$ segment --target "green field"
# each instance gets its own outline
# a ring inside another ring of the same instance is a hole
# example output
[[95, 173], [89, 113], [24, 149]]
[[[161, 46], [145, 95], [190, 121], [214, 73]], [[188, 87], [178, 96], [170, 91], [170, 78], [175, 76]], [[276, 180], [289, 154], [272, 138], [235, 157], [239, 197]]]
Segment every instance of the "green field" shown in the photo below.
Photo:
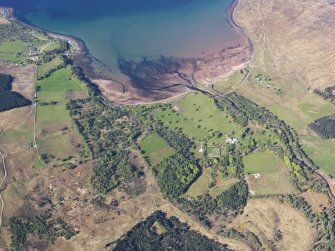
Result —
[[12, 54], [4, 53], [0, 52], [0, 61], [14, 63], [20, 63], [25, 61], [25, 57], [21, 56], [22, 55]]
[[279, 167], [280, 161], [276, 155], [272, 152], [255, 152], [251, 154], [250, 154], [244, 158], [244, 171], [246, 174], [249, 173], [261, 173], [259, 174], [273, 173], [277, 171]]
[[330, 175], [335, 176], [335, 165], [334, 167], [335, 159], [335, 154], [334, 156], [335, 148], [335, 141], [334, 139], [330, 140], [325, 140], [321, 139], [317, 136], [307, 135], [309, 136], [301, 136], [302, 141], [304, 150], [305, 150], [308, 155], [318, 166], [321, 170]]
[[49, 72], [50, 71], [57, 68], [58, 67], [63, 63], [63, 61], [60, 56], [56, 57], [50, 61], [41, 65], [38, 66], [38, 75], [39, 77], [43, 76]]
[[8, 62], [13, 63], [20, 63], [25, 62], [26, 58], [27, 55], [29, 51], [28, 47], [24, 42], [17, 40], [14, 41], [6, 42], [0, 44], [0, 61]]
[[268, 108], [271, 112], [278, 116], [278, 117], [284, 121], [289, 125], [294, 128], [300, 128], [304, 127], [307, 123], [300, 117], [300, 115], [289, 109], [285, 107], [280, 104], [273, 104], [275, 105], [270, 105]]
[[263, 194], [261, 195], [272, 194], [283, 194], [292, 193], [296, 191], [290, 179], [289, 173], [283, 162], [272, 152], [256, 152], [249, 155], [244, 159], [245, 171], [246, 174], [255, 174], [259, 173], [261, 176], [258, 178], [252, 175], [248, 176], [250, 188], [252, 190], [257, 194]]
[[167, 126], [173, 129], [177, 128], [181, 128], [184, 133], [196, 141], [201, 141], [208, 140], [208, 143], [220, 143], [224, 142], [226, 138], [222, 135], [230, 135], [239, 132], [240, 126], [233, 122], [232, 118], [227, 114], [219, 110], [212, 102], [210, 98], [200, 93], [188, 95], [179, 101], [172, 104], [172, 108], [164, 110], [156, 110], [152, 112], [155, 118], [162, 121]]
[[42, 51], [46, 51], [46, 52], [54, 50], [58, 48], [59, 48], [60, 45], [58, 41], [52, 40], [50, 42], [49, 40], [46, 44], [42, 44], [40, 47], [41, 52]]
[[238, 180], [234, 178], [224, 178], [220, 177], [220, 174], [217, 178], [217, 181], [215, 186], [211, 187], [212, 188], [209, 187], [213, 179], [211, 175], [211, 171], [209, 168], [205, 168], [207, 169], [204, 169], [202, 175], [194, 182], [183, 196], [184, 197], [191, 197], [195, 198], [197, 197], [208, 193], [212, 198], [216, 197], [225, 191], [238, 182]]
[[[63, 68], [56, 71], [50, 75], [50, 77], [45, 78], [38, 82], [39, 89], [38, 94], [37, 123], [37, 142], [40, 148], [41, 154], [46, 153], [60, 159], [65, 158], [70, 155], [74, 155], [76, 152], [76, 144], [82, 141], [75, 128], [66, 106], [66, 95], [69, 90], [73, 90], [80, 92], [84, 95], [86, 93], [78, 81], [70, 78], [68, 75], [68, 68]], [[48, 102], [58, 102], [55, 104], [48, 104]]]
[[0, 52], [7, 53], [15, 54], [22, 53], [26, 53], [28, 52], [28, 48], [26, 44], [24, 42], [17, 40], [14, 41], [1, 43], [0, 46]]
[[164, 139], [160, 137], [157, 133], [153, 133], [148, 136], [143, 140], [141, 141], [140, 146], [142, 150], [143, 151], [144, 151], [146, 156], [148, 156], [150, 160], [153, 165], [157, 164], [163, 160], [164, 159], [170, 156], [174, 153], [174, 150], [168, 146]]
[[269, 174], [270, 173], [264, 174], [262, 174], [260, 178], [256, 179], [252, 176], [249, 176], [250, 182], [249, 181], [250, 187], [250, 189], [254, 191], [255, 193], [259, 195], [278, 194], [288, 194], [295, 193], [296, 191], [295, 187], [291, 181], [288, 171], [288, 170], [282, 168], [276, 172]]

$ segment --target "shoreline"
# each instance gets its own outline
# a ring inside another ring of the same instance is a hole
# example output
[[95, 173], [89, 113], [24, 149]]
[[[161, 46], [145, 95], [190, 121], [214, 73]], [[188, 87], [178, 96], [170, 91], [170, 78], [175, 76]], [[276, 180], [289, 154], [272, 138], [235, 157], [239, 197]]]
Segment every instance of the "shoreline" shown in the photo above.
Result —
[[228, 20], [231, 25], [239, 30], [246, 39], [248, 40], [250, 48], [252, 55], [250, 60], [248, 61], [251, 61], [254, 55], [255, 50], [252, 42], [247, 32], [237, 21], [235, 15], [235, 11], [238, 6], [239, 6], [240, 2], [240, 0], [234, 0], [233, 4], [232, 5], [229, 10], [228, 15], [229, 19]]
[[[73, 63], [83, 69], [86, 76], [91, 81], [96, 84], [94, 80], [104, 80], [114, 82], [112, 79], [97, 75], [94, 71], [91, 63], [94, 57], [91, 56], [89, 50], [84, 41], [79, 38], [71, 36], [72, 35], [63, 34], [47, 30], [29, 23], [24, 22], [16, 18], [14, 8], [10, 7], [0, 7], [0, 9], [6, 9], [9, 14], [7, 18], [15, 21], [34, 30], [39, 31], [52, 38], [66, 40], [74, 50], [72, 55]], [[227, 15], [227, 21], [234, 30], [240, 34], [240, 38], [235, 41], [229, 41], [227, 44], [223, 45], [223, 50], [227, 49], [230, 43], [234, 43], [238, 44], [249, 43], [245, 44], [249, 53], [248, 58], [243, 62], [236, 64], [232, 63], [228, 64], [231, 69], [226, 72], [217, 75], [217, 76], [199, 80], [205, 84], [207, 84], [221, 78], [226, 78], [230, 76], [238, 70], [246, 66], [254, 58], [254, 47], [247, 33], [238, 23], [235, 18], [235, 11], [241, 0], [234, 0], [231, 5], [226, 11]], [[124, 103], [125, 105], [130, 104], [137, 105], [163, 102], [186, 94], [190, 92], [190, 89], [186, 90], [181, 90], [174, 93], [169, 93], [170, 97], [165, 97], [153, 99], [138, 96], [128, 97], [131, 99]], [[123, 102], [119, 100], [108, 99], [112, 102], [122, 104]], [[124, 83], [125, 86], [130, 85], [135, 88], [132, 83]], [[103, 87], [98, 84], [100, 90], [104, 93]], [[104, 95], [107, 99], [109, 98], [105, 95]]]
[[8, 10], [8, 14], [7, 19], [17, 22], [31, 29], [39, 31], [52, 38], [65, 40], [66, 41], [76, 49], [74, 55], [84, 54], [89, 53], [89, 51], [84, 41], [79, 38], [70, 35], [54, 32], [32, 24], [22, 21], [15, 16], [15, 12], [13, 7], [6, 7], [0, 6], [0, 9]]

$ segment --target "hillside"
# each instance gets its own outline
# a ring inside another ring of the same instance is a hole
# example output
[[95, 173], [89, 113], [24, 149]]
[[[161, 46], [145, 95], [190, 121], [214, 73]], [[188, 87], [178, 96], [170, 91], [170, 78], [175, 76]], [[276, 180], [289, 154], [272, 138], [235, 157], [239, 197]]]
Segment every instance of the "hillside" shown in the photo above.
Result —
[[314, 89], [319, 88], [324, 89], [325, 87], [334, 85], [335, 73], [335, 66], [333, 63], [335, 59], [335, 47], [333, 40], [335, 33], [335, 6], [334, 1], [330, 0], [319, 1], [311, 0], [297, 0], [293, 1], [277, 0], [257, 0], [253, 1], [249, 0], [241, 0], [236, 13], [236, 17], [238, 21], [247, 31], [254, 43], [261, 43], [264, 33], [267, 41], [268, 56], [263, 59], [268, 63], [271, 52], [275, 60], [272, 64], [274, 71], [277, 66], [281, 73], [288, 79], [296, 79], [303, 84]]

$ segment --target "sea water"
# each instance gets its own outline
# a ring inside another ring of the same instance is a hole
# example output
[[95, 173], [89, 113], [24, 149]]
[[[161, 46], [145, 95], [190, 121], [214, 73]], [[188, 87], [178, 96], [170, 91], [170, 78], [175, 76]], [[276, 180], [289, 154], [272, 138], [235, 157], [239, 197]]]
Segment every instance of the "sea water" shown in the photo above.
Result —
[[230, 26], [228, 14], [228, 10], [232, 4], [233, 0], [0, 0], [1, 5], [7, 5], [15, 8], [15, 14], [18, 19], [51, 31], [69, 35], [79, 38], [85, 42], [90, 54], [111, 68], [117, 67], [117, 58], [139, 59], [145, 57], [171, 56], [176, 57], [198, 57], [205, 53], [222, 49], [227, 42], [238, 38], [239, 34]]

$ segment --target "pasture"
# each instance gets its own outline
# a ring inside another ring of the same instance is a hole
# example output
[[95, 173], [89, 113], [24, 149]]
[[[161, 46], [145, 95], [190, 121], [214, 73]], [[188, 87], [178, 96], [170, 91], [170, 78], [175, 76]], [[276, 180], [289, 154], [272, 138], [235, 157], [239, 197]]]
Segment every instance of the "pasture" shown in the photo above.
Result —
[[272, 152], [255, 152], [250, 154], [244, 158], [244, 170], [246, 174], [256, 174], [254, 173], [269, 174], [278, 171], [280, 163], [280, 161], [276, 155]]
[[154, 134], [151, 134], [141, 141], [140, 146], [141, 150], [145, 152], [144, 153], [150, 160], [150, 161], [153, 165], [157, 164], [163, 160], [163, 159], [167, 158], [173, 154], [174, 150], [170, 147], [167, 144], [164, 139], [160, 137], [157, 133], [152, 133]]
[[58, 56], [56, 57], [50, 61], [46, 63], [42, 64], [38, 66], [38, 77], [42, 77], [43, 76], [54, 69], [55, 69], [61, 65], [62, 63], [63, 65], [63, 59], [62, 61], [61, 57]]
[[[69, 77], [67, 68], [63, 68], [54, 72], [48, 77], [38, 81], [38, 102], [39, 104], [37, 108], [37, 142], [40, 148], [41, 154], [46, 153], [44, 154], [52, 155], [58, 159], [63, 159], [70, 156], [76, 155], [77, 151], [76, 145], [83, 144], [83, 141], [76, 129], [74, 125], [67, 109], [66, 108], [66, 95], [68, 91], [73, 90], [81, 93], [85, 96], [85, 92], [78, 81]], [[55, 102], [55, 104], [50, 104], [50, 102]]]
[[0, 52], [4, 53], [13, 54], [26, 53], [28, 52], [28, 48], [26, 44], [23, 41], [17, 40], [14, 41], [6, 42], [0, 44]]
[[197, 142], [206, 141], [213, 144], [218, 143], [223, 143], [226, 138], [222, 135], [232, 135], [240, 130], [240, 126], [234, 122], [230, 116], [217, 108], [210, 98], [200, 93], [197, 93], [188, 95], [180, 100], [171, 104], [173, 107], [163, 110], [154, 110], [152, 113], [156, 119], [160, 120], [167, 126], [172, 129], [180, 128], [185, 134]]
[[301, 136], [301, 141], [304, 149], [308, 155], [315, 163], [320, 169], [329, 175], [331, 175], [335, 177], [335, 165], [334, 167], [335, 159], [335, 154], [334, 156], [335, 148], [335, 139], [325, 140], [315, 135], [309, 134], [311, 135], [307, 135]]
[[13, 41], [0, 43], [0, 61], [14, 63], [19, 63], [24, 62], [26, 58], [24, 54], [28, 54], [29, 49], [27, 45], [24, 42], [17, 40]]
[[211, 175], [211, 170], [208, 168], [204, 168], [203, 172], [199, 178], [191, 185], [187, 191], [183, 196], [184, 197], [191, 197], [195, 198], [202, 195], [207, 194], [214, 198], [221, 194], [223, 192], [227, 190], [231, 187], [238, 182], [238, 180], [234, 178], [224, 178], [219, 174], [217, 178], [215, 186], [211, 187], [210, 188], [210, 184], [214, 181]]
[[[291, 181], [288, 170], [285, 166], [281, 159], [272, 152], [255, 152], [245, 157], [244, 162], [245, 170], [245, 174], [251, 174], [246, 179], [249, 184], [250, 188], [256, 195], [259, 194], [263, 195], [272, 194], [286, 194], [293, 193], [296, 191], [294, 186]], [[260, 177], [258, 177], [253, 174], [260, 174]]]

